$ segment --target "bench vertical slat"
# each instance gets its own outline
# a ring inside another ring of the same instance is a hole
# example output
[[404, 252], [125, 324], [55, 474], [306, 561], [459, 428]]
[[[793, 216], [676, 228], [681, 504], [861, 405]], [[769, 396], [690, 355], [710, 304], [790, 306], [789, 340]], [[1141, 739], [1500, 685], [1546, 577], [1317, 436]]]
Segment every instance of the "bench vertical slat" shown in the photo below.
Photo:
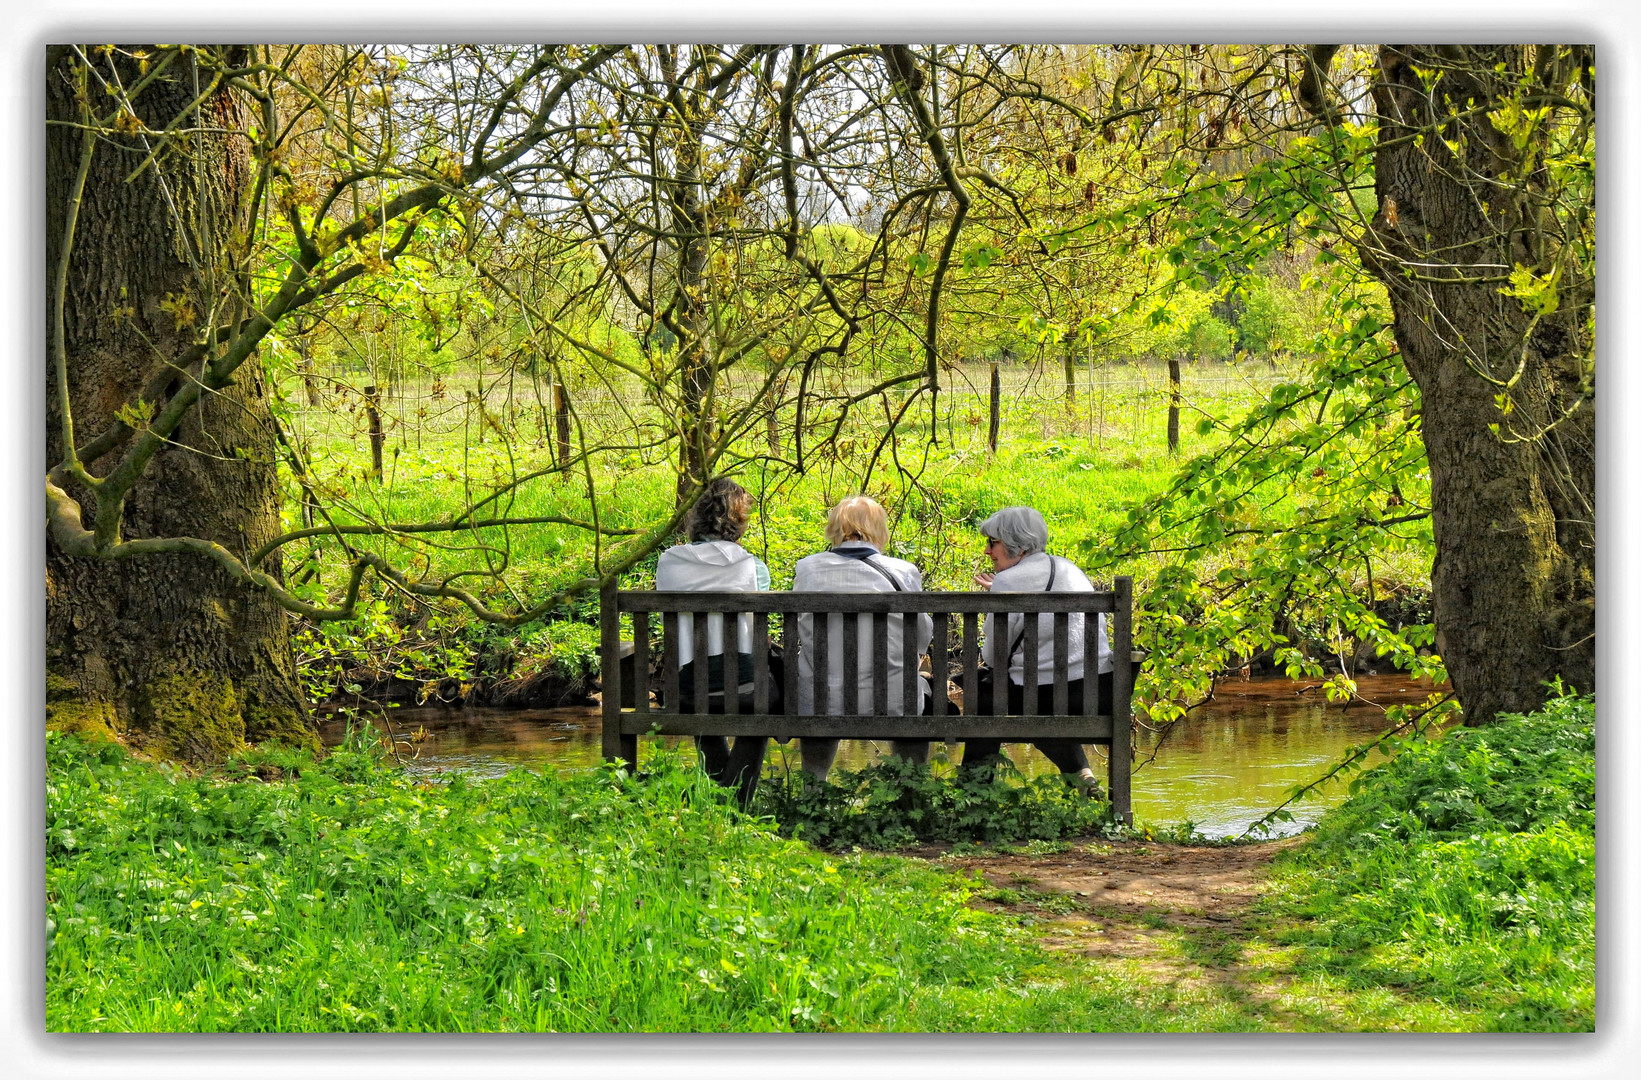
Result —
[[1056, 613], [1053, 617], [1053, 650], [1054, 664], [1053, 687], [1053, 715], [1058, 716], [1068, 715], [1068, 687], [1067, 670], [1069, 663], [1069, 623], [1070, 615], [1066, 613]]
[[783, 614], [781, 636], [783, 655], [783, 696], [785, 716], [796, 717], [799, 713], [799, 666], [800, 636], [798, 630], [798, 614]]
[[842, 664], [840, 672], [840, 708], [842, 712], [853, 713], [858, 711], [859, 663], [859, 632], [861, 617], [851, 614], [845, 614], [840, 617], [842, 626]]
[[724, 694], [724, 710], [726, 714], [737, 715], [741, 712], [739, 704], [739, 654], [741, 650], [739, 613], [735, 612], [725, 612], [723, 618]]
[[888, 715], [888, 615], [882, 612], [871, 615], [872, 645], [872, 662], [874, 683], [872, 711], [876, 715]]
[[948, 703], [946, 690], [949, 680], [948, 637], [949, 614], [935, 611], [932, 616], [933, 624], [930, 652], [931, 689], [933, 693], [932, 715], [936, 717], [946, 717]]
[[830, 705], [829, 682], [830, 650], [830, 616], [824, 613], [810, 616], [813, 624], [812, 642], [816, 650], [812, 665], [814, 711], [816, 715], [828, 715]]
[[[600, 601], [600, 655], [602, 692], [601, 711], [602, 728], [601, 737], [603, 756], [607, 762], [623, 757], [621, 741], [621, 691], [619, 645], [620, 613], [617, 601], [618, 582], [612, 581], [602, 587]], [[626, 757], [631, 766], [636, 764], [631, 757]]]
[[964, 715], [980, 715], [983, 707], [980, 698], [978, 669], [978, 635], [979, 617], [977, 613], [967, 612], [963, 616], [963, 637], [962, 646], [964, 681]]
[[999, 613], [994, 616], [993, 626], [999, 629], [998, 642], [987, 642], [997, 666], [992, 683], [989, 705], [990, 715], [1006, 715], [1008, 711], [1007, 706], [1007, 690], [1011, 681], [1012, 656], [997, 657], [997, 653], [1006, 649], [1013, 636], [1009, 634], [1009, 614]]
[[681, 622], [679, 613], [668, 611], [662, 613], [663, 657], [663, 687], [667, 710], [677, 714], [685, 712], [680, 696], [679, 667]]
[[764, 612], [758, 612], [753, 615], [753, 634], [752, 649], [754, 672], [754, 713], [767, 714], [769, 710], [770, 683], [768, 659], [769, 655], [768, 614]]
[[709, 682], [708, 671], [710, 660], [708, 653], [708, 643], [709, 615], [697, 614], [692, 618], [693, 630], [693, 653], [691, 662], [693, 670], [693, 694], [692, 711], [696, 713], [707, 713], [709, 709]]
[[650, 662], [649, 644], [650, 616], [649, 612], [635, 611], [632, 615], [634, 658], [633, 670], [635, 683], [633, 696], [636, 712], [641, 719], [651, 711], [649, 666]]
[[1098, 645], [1101, 616], [1095, 612], [1084, 613], [1083, 666], [1085, 685], [1083, 716], [1100, 715], [1098, 687], [1099, 677]]
[[1038, 706], [1040, 670], [1040, 617], [1033, 613], [1021, 613], [1024, 641], [1022, 683], [1022, 716], [1037, 716], [1039, 711]]
[[1113, 660], [1114, 690], [1109, 785], [1113, 813], [1126, 823], [1132, 824], [1131, 793], [1131, 698], [1133, 685], [1132, 654], [1132, 578], [1121, 575], [1115, 582], [1114, 640], [1109, 643]]
[[915, 653], [918, 635], [917, 631], [919, 617], [915, 615], [898, 616], [901, 629], [903, 669], [902, 690], [902, 715], [917, 715], [920, 711], [919, 700], [921, 653]]

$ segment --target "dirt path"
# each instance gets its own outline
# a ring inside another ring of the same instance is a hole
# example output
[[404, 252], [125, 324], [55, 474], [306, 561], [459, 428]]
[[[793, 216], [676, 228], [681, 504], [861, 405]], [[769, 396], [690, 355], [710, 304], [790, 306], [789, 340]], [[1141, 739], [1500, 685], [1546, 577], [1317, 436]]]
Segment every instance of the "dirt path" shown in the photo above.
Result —
[[1055, 854], [958, 856], [933, 848], [909, 852], [970, 876], [977, 872], [987, 885], [971, 900], [976, 907], [1030, 917], [1046, 947], [1104, 959], [1132, 961], [1171, 981], [1210, 981], [1257, 998], [1267, 998], [1272, 989], [1267, 979], [1244, 978], [1243, 945], [1251, 935], [1247, 911], [1258, 894], [1265, 867], [1278, 852], [1299, 842], [1294, 839], [1234, 847], [1194, 847], [1138, 841], [1092, 841]]

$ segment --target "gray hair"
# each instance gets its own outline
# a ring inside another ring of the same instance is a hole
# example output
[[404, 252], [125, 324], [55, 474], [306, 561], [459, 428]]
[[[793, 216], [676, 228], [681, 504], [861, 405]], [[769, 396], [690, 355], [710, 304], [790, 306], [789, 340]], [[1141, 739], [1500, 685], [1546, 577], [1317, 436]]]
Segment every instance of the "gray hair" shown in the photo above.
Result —
[[1027, 505], [1003, 508], [980, 523], [978, 528], [981, 533], [991, 539], [1001, 542], [1012, 556], [1021, 557], [1046, 550], [1048, 532], [1045, 520], [1037, 510]]

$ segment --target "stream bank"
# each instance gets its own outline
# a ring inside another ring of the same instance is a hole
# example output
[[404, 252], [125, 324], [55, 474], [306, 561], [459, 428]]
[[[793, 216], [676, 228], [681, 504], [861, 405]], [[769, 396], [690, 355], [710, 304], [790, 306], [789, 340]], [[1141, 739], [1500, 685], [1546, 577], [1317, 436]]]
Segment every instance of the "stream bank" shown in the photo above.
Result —
[[[1313, 780], [1351, 749], [1385, 730], [1384, 709], [1421, 700], [1430, 688], [1400, 675], [1360, 676], [1359, 699], [1342, 705], [1324, 701], [1318, 683], [1277, 678], [1225, 679], [1212, 701], [1164, 734], [1142, 728], [1138, 741], [1133, 806], [1143, 824], [1167, 827], [1190, 821], [1201, 835], [1218, 838], [1236, 836], [1282, 801], [1295, 785]], [[391, 734], [408, 769], [417, 773], [462, 772], [473, 775], [498, 775], [514, 767], [589, 769], [601, 762], [600, 719], [597, 707], [570, 706], [528, 709], [408, 705], [364, 708], [357, 712]], [[1344, 784], [1334, 784], [1292, 808], [1295, 820], [1284, 825], [1279, 835], [1301, 831], [1344, 797]], [[840, 750], [837, 768], [860, 769], [887, 751], [887, 745], [846, 741]], [[1053, 770], [1048, 761], [1026, 744], [1013, 744], [1006, 751], [1023, 774], [1033, 777]], [[769, 759], [774, 769], [797, 768], [797, 742], [772, 745]], [[320, 724], [321, 737], [329, 746], [341, 742], [348, 716], [335, 712]], [[935, 743], [935, 753], [955, 760], [959, 749]]]

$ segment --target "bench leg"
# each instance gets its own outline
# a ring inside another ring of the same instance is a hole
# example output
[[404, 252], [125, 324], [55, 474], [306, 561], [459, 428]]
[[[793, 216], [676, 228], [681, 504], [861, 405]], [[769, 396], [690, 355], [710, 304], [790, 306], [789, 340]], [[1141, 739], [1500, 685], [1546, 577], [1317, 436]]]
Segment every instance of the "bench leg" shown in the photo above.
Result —
[[1113, 816], [1123, 824], [1133, 825], [1131, 802], [1130, 765], [1126, 752], [1119, 757], [1114, 748], [1109, 757], [1108, 780], [1108, 792], [1111, 799]]

